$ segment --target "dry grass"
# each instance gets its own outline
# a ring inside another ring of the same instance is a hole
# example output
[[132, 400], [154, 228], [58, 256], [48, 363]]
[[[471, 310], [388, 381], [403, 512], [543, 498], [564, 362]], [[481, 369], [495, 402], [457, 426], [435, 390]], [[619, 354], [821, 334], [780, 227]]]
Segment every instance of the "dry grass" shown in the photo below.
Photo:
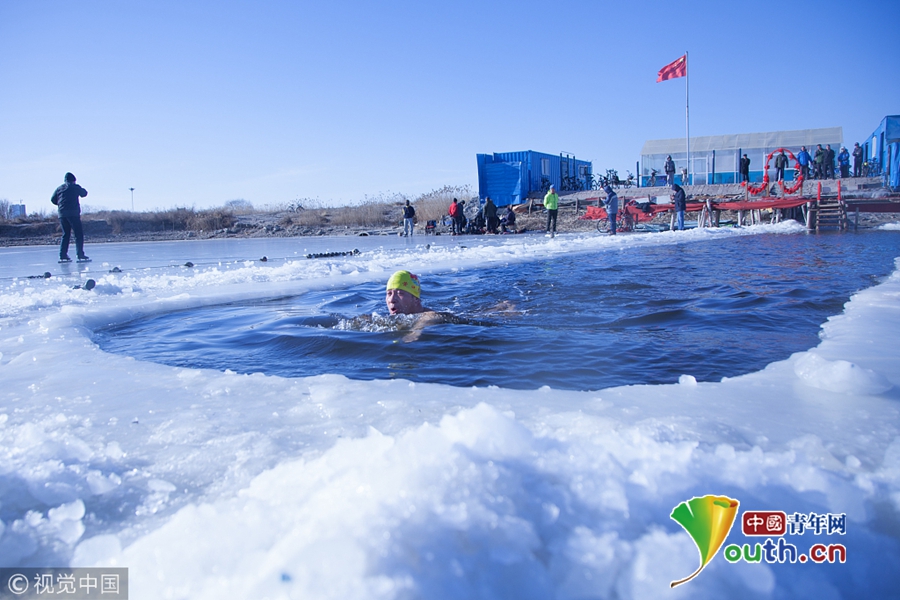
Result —
[[422, 225], [429, 220], [434, 220], [438, 221], [448, 214], [448, 210], [453, 199], [464, 200], [468, 203], [472, 200], [473, 196], [470, 186], [447, 186], [427, 193], [420, 196], [412, 203], [415, 209], [418, 222]]
[[308, 199], [290, 204], [286, 209], [291, 212], [282, 216], [279, 223], [283, 227], [297, 226], [309, 228], [326, 227], [363, 227], [378, 228], [397, 224], [392, 218], [392, 213], [396, 212], [392, 206], [392, 202], [383, 198], [369, 198], [358, 204], [349, 206], [329, 207], [323, 206], [320, 202]]
[[326, 211], [319, 209], [307, 209], [282, 216], [279, 223], [283, 227], [297, 226], [311, 228], [320, 227], [327, 224], [327, 218]]
[[223, 206], [224, 209], [236, 215], [254, 214], [256, 211], [251, 202], [243, 199], [234, 199], [226, 202]]
[[355, 206], [338, 207], [330, 210], [329, 219], [331, 225], [341, 227], [371, 227], [376, 228], [393, 226], [397, 224], [400, 219], [397, 214], [397, 210], [389, 204], [375, 200], [369, 200]]
[[103, 219], [108, 223], [114, 233], [130, 233], [144, 231], [212, 231], [232, 227], [236, 221], [234, 214], [226, 209], [221, 208], [197, 211], [183, 207], [153, 212], [107, 211], [92, 214], [94, 219]]
[[[402, 222], [403, 206], [408, 199], [416, 210], [417, 220], [421, 228], [429, 220], [439, 220], [446, 215], [453, 198], [470, 202], [473, 198], [471, 186], [445, 186], [414, 198], [400, 193], [382, 193], [375, 196], [367, 196], [357, 204], [336, 207], [324, 205], [316, 199], [303, 198], [280, 206], [256, 208], [248, 201], [241, 199], [229, 200], [223, 207], [203, 210], [185, 207], [141, 212], [122, 210], [96, 210], [86, 205], [82, 206], [85, 216], [90, 215], [89, 220], [105, 220], [114, 234], [128, 234], [144, 232], [186, 231], [209, 232], [232, 228], [237, 222], [237, 216], [274, 215], [281, 228], [301, 227], [308, 228], [344, 227], [349, 228], [397, 228]], [[19, 222], [33, 222], [56, 219], [56, 215], [34, 214]]]

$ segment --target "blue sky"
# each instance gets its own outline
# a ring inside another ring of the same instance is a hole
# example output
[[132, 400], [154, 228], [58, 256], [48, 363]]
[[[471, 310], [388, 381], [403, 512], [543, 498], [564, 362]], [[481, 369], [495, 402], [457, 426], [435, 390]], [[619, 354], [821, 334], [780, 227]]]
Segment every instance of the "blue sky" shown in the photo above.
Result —
[[885, 115], [899, 113], [900, 5], [893, 1], [771, 3], [530, 1], [374, 2], [93, 1], [1, 0], [0, 11], [0, 198], [50, 212], [49, 196], [68, 170], [91, 192], [85, 203], [94, 208], [130, 209], [132, 186], [136, 211], [187, 205], [203, 209], [240, 198], [262, 207], [312, 197], [325, 204], [347, 204], [389, 192], [414, 195], [447, 185], [476, 185], [476, 153], [519, 151], [566, 152], [593, 162], [595, 171], [633, 169], [645, 140], [685, 136], [685, 79], [656, 83], [657, 70], [689, 51], [691, 136], [841, 126], [848, 145], [872, 132]]

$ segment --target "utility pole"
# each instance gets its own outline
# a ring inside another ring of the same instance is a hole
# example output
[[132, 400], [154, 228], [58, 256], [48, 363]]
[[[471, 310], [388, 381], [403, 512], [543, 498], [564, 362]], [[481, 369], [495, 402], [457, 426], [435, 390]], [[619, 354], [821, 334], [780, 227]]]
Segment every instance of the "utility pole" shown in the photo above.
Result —
[[131, 187], [132, 188], [129, 188], [131, 192], [131, 198], [132, 212], [134, 212], [134, 204], [133, 193], [135, 188]]

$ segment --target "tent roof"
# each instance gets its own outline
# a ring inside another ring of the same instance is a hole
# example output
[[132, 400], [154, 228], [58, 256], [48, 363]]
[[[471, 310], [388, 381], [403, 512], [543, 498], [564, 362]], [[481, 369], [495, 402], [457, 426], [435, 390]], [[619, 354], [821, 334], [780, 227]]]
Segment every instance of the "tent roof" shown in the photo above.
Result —
[[[782, 147], [814, 146], [818, 144], [842, 145], [843, 141], [842, 127], [756, 133], [690, 137], [691, 152], [749, 149], [771, 149]], [[686, 150], [685, 138], [646, 141], [641, 152], [642, 156], [665, 154], [682, 153]]]

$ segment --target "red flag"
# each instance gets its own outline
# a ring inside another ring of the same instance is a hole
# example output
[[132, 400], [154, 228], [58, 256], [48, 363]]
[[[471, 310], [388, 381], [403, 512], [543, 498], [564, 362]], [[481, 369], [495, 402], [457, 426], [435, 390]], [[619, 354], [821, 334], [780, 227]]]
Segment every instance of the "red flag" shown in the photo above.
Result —
[[663, 67], [658, 73], [658, 77], [657, 82], [661, 82], [667, 80], [686, 76], [687, 63], [686, 54], [671, 63]]

